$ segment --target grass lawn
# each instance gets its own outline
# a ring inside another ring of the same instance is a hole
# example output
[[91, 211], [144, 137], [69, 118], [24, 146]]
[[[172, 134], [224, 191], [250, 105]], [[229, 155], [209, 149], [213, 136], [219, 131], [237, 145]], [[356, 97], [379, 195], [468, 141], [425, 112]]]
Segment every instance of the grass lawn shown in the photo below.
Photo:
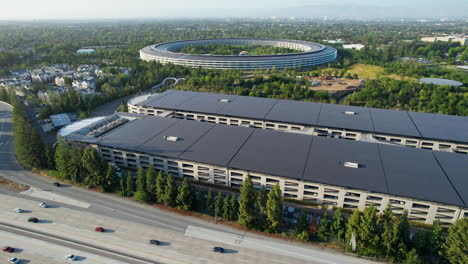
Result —
[[384, 74], [384, 70], [383, 67], [379, 66], [363, 64], [353, 64], [348, 71], [348, 73], [352, 74], [356, 74], [362, 79], [375, 79], [380, 76], [380, 77], [384, 77], [391, 78], [399, 80], [406, 79], [415, 79], [412, 77], [405, 77], [394, 74]]

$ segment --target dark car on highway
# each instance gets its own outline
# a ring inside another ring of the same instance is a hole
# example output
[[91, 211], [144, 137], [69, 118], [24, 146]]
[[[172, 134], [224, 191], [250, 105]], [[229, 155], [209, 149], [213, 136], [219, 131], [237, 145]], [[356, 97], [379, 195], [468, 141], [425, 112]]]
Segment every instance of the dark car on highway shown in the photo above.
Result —
[[212, 250], [214, 252], [224, 253], [224, 248], [220, 247], [213, 247]]
[[150, 244], [156, 245], [160, 245], [160, 241], [156, 240], [150, 240], [150, 242], [149, 240]]
[[6, 246], [8, 247], [4, 247], [1, 249], [5, 252], [13, 253], [15, 250], [14, 248], [10, 247]]
[[39, 221], [38, 218], [34, 217], [29, 217], [31, 218], [28, 218], [27, 222], [28, 220], [28, 222], [37, 223]]
[[99, 232], [103, 232], [106, 230], [104, 228], [100, 227], [95, 227], [94, 231]]
[[53, 185], [57, 187], [60, 187], [62, 185], [58, 182], [54, 182]]

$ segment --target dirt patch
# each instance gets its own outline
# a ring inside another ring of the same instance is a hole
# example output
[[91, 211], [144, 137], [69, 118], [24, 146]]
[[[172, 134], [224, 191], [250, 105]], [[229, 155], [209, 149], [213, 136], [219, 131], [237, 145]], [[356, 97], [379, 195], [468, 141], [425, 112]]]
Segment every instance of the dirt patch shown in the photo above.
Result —
[[29, 189], [29, 186], [23, 185], [0, 177], [0, 190], [4, 190], [17, 192], [21, 192]]
[[313, 82], [318, 83], [314, 86], [309, 87], [310, 90], [319, 91], [326, 91], [331, 93], [335, 93], [341, 91], [351, 91], [361, 89], [363, 86], [364, 82], [363, 80], [353, 79], [341, 79], [337, 78], [335, 79], [326, 80], [322, 80], [318, 79]]

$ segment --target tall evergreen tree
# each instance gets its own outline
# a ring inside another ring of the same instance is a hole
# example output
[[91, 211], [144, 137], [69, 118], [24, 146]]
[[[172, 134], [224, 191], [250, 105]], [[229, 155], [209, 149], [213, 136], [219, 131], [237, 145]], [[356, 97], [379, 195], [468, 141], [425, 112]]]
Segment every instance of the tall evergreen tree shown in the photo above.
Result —
[[157, 175], [156, 182], [155, 186], [154, 191], [155, 200], [159, 203], [163, 203], [164, 201], [164, 197], [166, 186], [166, 179], [162, 171], [158, 171], [160, 172]]
[[137, 171], [136, 186], [136, 190], [139, 191], [145, 191], [146, 193], [146, 173], [142, 167], [139, 167]]
[[281, 192], [280, 186], [278, 182], [270, 191], [268, 194], [268, 199], [266, 204], [267, 224], [267, 228], [269, 232], [277, 233], [282, 223], [283, 198]]
[[163, 199], [163, 201], [164, 205], [173, 207], [175, 203], [176, 189], [174, 180], [172, 174], [170, 174], [167, 176], [165, 188]]
[[255, 204], [256, 192], [253, 186], [253, 183], [249, 174], [244, 181], [242, 186], [240, 190], [239, 209], [238, 219], [239, 224], [244, 226], [248, 228], [253, 228], [255, 224], [255, 218], [256, 214], [254, 204]]
[[81, 160], [82, 158], [83, 152], [80, 148], [72, 146], [70, 146], [69, 151], [69, 157], [68, 161], [66, 165], [66, 172], [67, 176], [66, 178], [71, 180], [74, 183], [82, 183], [84, 178], [83, 173], [84, 169], [82, 168], [82, 164]]
[[129, 171], [128, 171], [126, 179], [126, 185], [125, 183], [126, 188], [126, 192], [125, 190], [126, 196], [133, 196], [136, 189], [135, 185], [135, 181], [133, 176], [131, 172]]
[[339, 241], [343, 241], [345, 237], [345, 229], [346, 225], [344, 215], [343, 217], [343, 212], [342, 208], [337, 208], [334, 213], [332, 222], [330, 228], [331, 235], [333, 236], [335, 240]]
[[218, 194], [215, 201], [215, 215], [218, 217], [222, 217], [223, 215], [223, 197], [221, 193], [222, 192], [218, 192]]
[[394, 245], [394, 241], [395, 241], [393, 225], [394, 223], [392, 208], [390, 203], [389, 202], [386, 208], [380, 218], [380, 230], [381, 242], [382, 248], [381, 246], [381, 251], [383, 255], [388, 257], [392, 255]]
[[445, 242], [441, 247], [441, 250], [439, 254], [446, 258], [451, 264], [464, 264], [468, 263], [468, 218], [461, 218], [454, 223], [448, 230], [448, 235]]
[[126, 185], [127, 181], [127, 177], [126, 175], [122, 175], [121, 180], [120, 178], [121, 194], [123, 196], [128, 196], [127, 193], [127, 187]]
[[56, 146], [56, 150], [54, 155], [55, 159], [56, 168], [61, 178], [62, 179], [66, 179], [67, 175], [67, 164], [70, 158], [69, 154], [69, 150], [64, 141], [59, 141], [57, 145]]
[[90, 186], [99, 186], [103, 178], [102, 162], [96, 149], [92, 148], [93, 147], [89, 147], [85, 149], [81, 159], [81, 166], [85, 172], [85, 176], [84, 183]]
[[437, 255], [440, 250], [442, 245], [444, 242], [444, 231], [442, 226], [440, 220], [437, 220], [433, 222], [430, 239], [431, 244], [430, 245], [430, 252], [428, 252], [432, 255]]
[[257, 210], [256, 218], [256, 227], [260, 229], [265, 229], [267, 225], [267, 210], [266, 206], [268, 198], [268, 194], [264, 186], [262, 186], [262, 187], [257, 193], [256, 201], [255, 202], [255, 206]]
[[330, 233], [330, 222], [328, 218], [328, 214], [325, 212], [320, 220], [320, 223], [318, 228], [317, 233], [318, 236], [320, 241], [324, 242], [328, 242], [331, 234]]
[[423, 264], [422, 260], [420, 259], [416, 250], [417, 249], [412, 249], [406, 256], [404, 262], [403, 260], [402, 264]]
[[350, 244], [351, 241], [354, 234], [357, 243], [358, 240], [359, 242], [359, 231], [361, 223], [361, 214], [359, 210], [354, 210], [352, 215], [351, 216], [348, 220], [346, 227], [345, 237], [347, 248], [351, 249], [349, 242]]
[[229, 221], [233, 220], [230, 218], [232, 214], [231, 209], [231, 205], [230, 201], [229, 196], [227, 196], [224, 198], [223, 205], [223, 214], [222, 216], [225, 220]]
[[237, 198], [237, 196], [233, 194], [231, 197], [230, 202], [231, 211], [230, 218], [233, 221], [237, 219], [239, 212], [239, 204]]
[[116, 174], [115, 170], [111, 163], [108, 163], [105, 176], [103, 181], [102, 184], [103, 191], [108, 192], [112, 190], [112, 188], [116, 182], [117, 181]]
[[215, 207], [215, 201], [213, 197], [213, 194], [211, 189], [209, 189], [207, 195], [206, 203], [206, 207], [210, 213], [214, 213]]
[[309, 229], [309, 222], [307, 218], [307, 215], [306, 210], [302, 209], [299, 215], [296, 225], [295, 230], [297, 234], [299, 234], [305, 231], [308, 231]]
[[51, 145], [47, 144], [46, 144], [44, 149], [44, 153], [46, 162], [46, 168], [53, 170], [57, 169], [55, 167], [54, 153], [54, 150]]
[[146, 172], [146, 190], [148, 193], [152, 193], [155, 187], [156, 179], [156, 173], [153, 165], [150, 165], [150, 166]]
[[358, 243], [360, 248], [364, 254], [372, 256], [378, 256], [379, 247], [379, 239], [377, 227], [377, 218], [376, 209], [373, 203], [370, 207], [365, 208], [361, 217], [361, 223], [359, 229], [359, 241]]
[[188, 210], [192, 209], [194, 194], [192, 188], [188, 182], [188, 178], [184, 178], [182, 184], [179, 186], [177, 195], [176, 200], [177, 207], [184, 210]]

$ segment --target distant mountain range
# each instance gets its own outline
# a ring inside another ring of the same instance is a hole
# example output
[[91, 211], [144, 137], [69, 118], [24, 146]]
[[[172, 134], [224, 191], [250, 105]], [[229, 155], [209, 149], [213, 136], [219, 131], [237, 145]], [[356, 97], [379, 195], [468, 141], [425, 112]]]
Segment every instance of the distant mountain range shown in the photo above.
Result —
[[318, 17], [341, 18], [413, 18], [426, 18], [430, 17], [443, 18], [464, 18], [468, 19], [468, 4], [449, 6], [443, 3], [434, 5], [434, 4], [422, 6], [410, 3], [404, 6], [389, 6], [346, 4], [340, 5], [336, 4], [330, 5], [311, 5], [286, 8], [250, 8], [212, 9], [208, 8], [192, 9], [169, 9], [165, 16], [188, 17], [270, 17], [274, 16], [283, 17]]

